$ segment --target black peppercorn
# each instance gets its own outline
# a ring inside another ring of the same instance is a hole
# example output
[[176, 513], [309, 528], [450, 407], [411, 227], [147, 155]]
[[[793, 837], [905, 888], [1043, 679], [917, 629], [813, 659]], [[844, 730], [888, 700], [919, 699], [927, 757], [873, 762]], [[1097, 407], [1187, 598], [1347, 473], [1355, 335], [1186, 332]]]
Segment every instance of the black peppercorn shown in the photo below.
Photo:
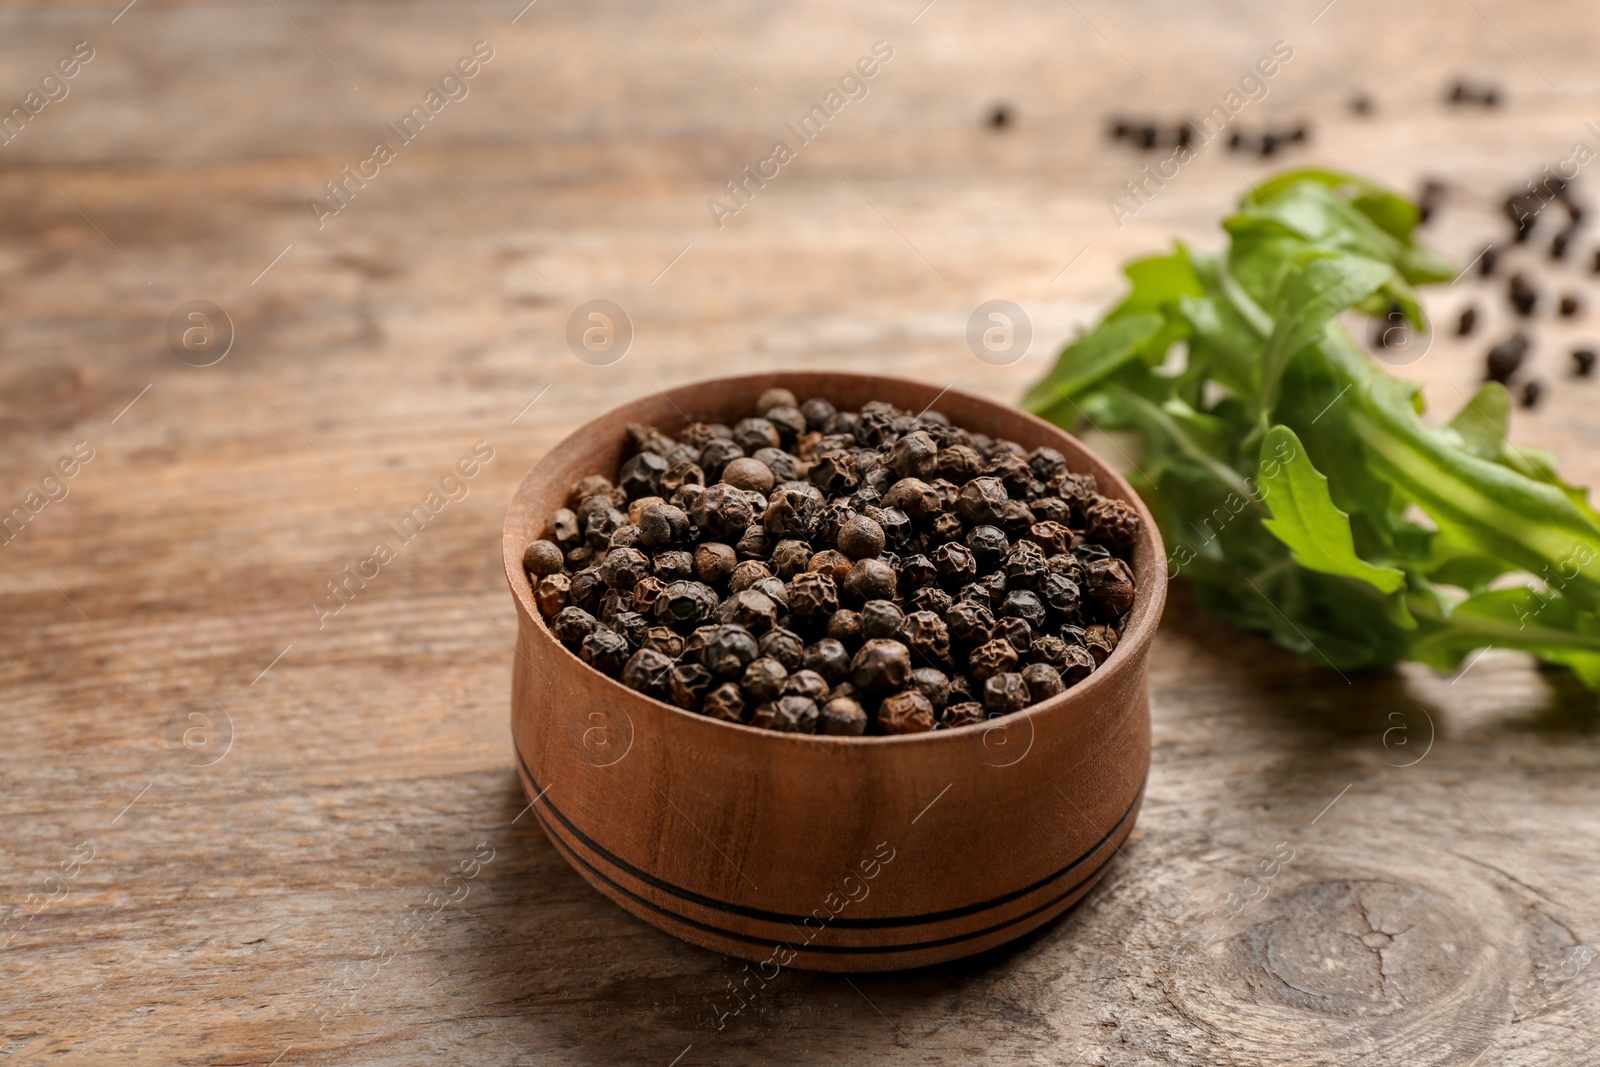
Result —
[[902, 478], [914, 478], [923, 479], [933, 476], [936, 470], [938, 446], [931, 435], [926, 430], [916, 430], [901, 437], [893, 444], [886, 456], [886, 464]]
[[827, 636], [836, 640], [847, 646], [854, 646], [862, 640], [862, 626], [860, 614], [850, 609], [840, 609], [832, 614], [828, 619], [826, 627]]
[[1522, 317], [1532, 316], [1538, 301], [1538, 292], [1526, 276], [1519, 272], [1512, 275], [1508, 283], [1508, 300], [1515, 312]]
[[764, 632], [776, 623], [779, 613], [777, 604], [765, 594], [755, 589], [747, 589], [732, 595], [719, 606], [716, 615], [722, 623], [744, 627], [754, 633]]
[[989, 642], [996, 621], [988, 608], [974, 602], [964, 600], [955, 603], [945, 614], [944, 620], [953, 646], [962, 651]]
[[607, 550], [619, 548], [634, 548], [638, 542], [640, 532], [637, 526], [625, 522], [612, 531], [607, 540]]
[[684, 638], [668, 627], [657, 626], [648, 628], [640, 647], [648, 648], [661, 653], [671, 660], [675, 660], [682, 655], [684, 648]]
[[737, 563], [737, 554], [731, 546], [721, 543], [709, 542], [697, 546], [694, 555], [695, 572], [699, 580], [709, 585], [718, 585], [726, 581]]
[[698, 663], [681, 663], [672, 667], [668, 674], [668, 691], [671, 702], [681, 708], [693, 710], [699, 707], [716, 680], [710, 670]]
[[1080, 587], [1073, 581], [1054, 571], [1046, 573], [1040, 592], [1040, 597], [1048, 608], [1063, 620], [1075, 620], [1080, 609]]
[[994, 639], [974, 649], [968, 659], [969, 672], [973, 678], [982, 681], [1008, 671], [1016, 664], [1018, 657], [1016, 650], [1004, 639]]
[[656, 602], [655, 613], [658, 620], [682, 632], [704, 623], [711, 619], [719, 601], [717, 595], [709, 586], [699, 582], [677, 581], [669, 584]]
[[694, 558], [689, 552], [680, 550], [665, 550], [657, 553], [652, 564], [654, 577], [664, 583], [692, 578], [695, 573]]
[[1021, 710], [1031, 702], [1030, 690], [1022, 675], [1017, 673], [1008, 672], [994, 675], [985, 680], [983, 691], [983, 704], [986, 710], [993, 714], [1005, 714]]
[[[947, 589], [954, 590], [971, 581], [977, 575], [977, 560], [974, 552], [961, 543], [952, 541], [941, 545], [934, 551], [932, 559], [942, 585]], [[978, 530], [993, 530], [993, 527], [979, 527]]]
[[580, 607], [570, 606], [561, 610], [551, 621], [551, 631], [561, 642], [570, 648], [578, 645], [596, 629], [599, 624], [593, 615]]
[[975, 450], [967, 445], [959, 444], [940, 449], [937, 455], [936, 468], [937, 475], [959, 485], [965, 483], [975, 477], [982, 468], [983, 461]]
[[928, 697], [918, 690], [913, 689], [896, 693], [884, 699], [879, 706], [878, 723], [886, 734], [899, 734], [925, 732], [934, 729], [934, 709]]
[[629, 593], [637, 583], [650, 574], [651, 561], [642, 551], [632, 548], [618, 548], [610, 550], [600, 565], [600, 577], [610, 589]]
[[895, 637], [899, 632], [905, 616], [901, 609], [890, 600], [877, 599], [864, 602], [860, 612], [860, 630], [865, 639]]
[[700, 453], [698, 465], [703, 471], [705, 477], [719, 480], [727, 465], [736, 459], [744, 457], [746, 453], [741, 447], [730, 440], [718, 438], [707, 444]]
[[579, 479], [569, 491], [568, 506], [576, 510], [587, 500], [597, 497], [605, 497], [609, 504], [613, 486], [610, 480], [600, 475], [590, 475]]
[[1031, 702], [1036, 703], [1043, 701], [1065, 690], [1060, 675], [1056, 668], [1044, 663], [1033, 663], [1023, 669], [1020, 675], [1028, 690]]
[[834, 736], [860, 736], [865, 733], [868, 723], [868, 716], [860, 704], [852, 698], [839, 696], [828, 700], [821, 710], [818, 726], [818, 733]]
[[735, 546], [736, 552], [740, 559], [766, 559], [770, 554], [774, 541], [760, 524], [752, 524], [742, 533]]
[[772, 577], [772, 571], [766, 563], [760, 560], [747, 559], [742, 561], [735, 566], [728, 579], [730, 591], [739, 592], [749, 588], [762, 579]]
[[874, 639], [865, 642], [852, 660], [850, 669], [851, 679], [862, 691], [880, 693], [893, 691], [904, 685], [909, 678], [911, 669], [909, 652], [905, 645], [890, 639]]
[[719, 540], [737, 540], [754, 520], [753, 508], [742, 490], [723, 482], [704, 488], [693, 503], [690, 514], [704, 535]]
[[1135, 581], [1131, 570], [1121, 559], [1096, 560], [1086, 565], [1084, 591], [1101, 618], [1110, 619], [1119, 618], [1130, 610], [1135, 598]]
[[929, 523], [944, 511], [945, 503], [944, 495], [932, 485], [918, 478], [906, 477], [893, 484], [883, 498], [884, 507], [897, 509], [903, 512], [913, 521], [919, 523]]
[[622, 682], [630, 688], [658, 699], [668, 699], [670, 695], [670, 675], [674, 665], [668, 657], [651, 648], [640, 648], [619, 667]]
[[1084, 515], [1086, 532], [1089, 537], [1106, 545], [1124, 556], [1130, 554], [1142, 524], [1142, 520], [1132, 506], [1121, 500], [1101, 497], [1086, 507]]
[[658, 480], [659, 491], [669, 497], [674, 497], [687, 486], [703, 487], [705, 483], [705, 473], [697, 463], [689, 459], [682, 459], [671, 464]]
[[793, 403], [761, 407], [765, 417], [778, 431], [781, 437], [791, 440], [795, 439], [807, 431], [807, 421], [805, 417]]
[[601, 599], [598, 616], [602, 623], [609, 625], [615, 615], [629, 611], [633, 606], [633, 600], [630, 592], [607, 591]]
[[1027, 461], [1033, 476], [1044, 483], [1066, 471], [1065, 457], [1059, 452], [1046, 446], [1040, 446], [1028, 454]]
[[1043, 552], [1046, 557], [1070, 550], [1072, 531], [1061, 522], [1045, 519], [1034, 523], [1030, 528], [1028, 536]]
[[532, 575], [539, 577], [560, 572], [564, 565], [564, 555], [560, 547], [551, 541], [543, 540], [535, 540], [528, 545], [523, 554], [522, 560], [524, 568]]
[[816, 397], [807, 400], [799, 406], [801, 413], [805, 416], [808, 427], [812, 430], [821, 431], [836, 412], [834, 405], [824, 398]]
[[781, 541], [774, 546], [770, 560], [773, 573], [785, 581], [805, 571], [812, 557], [811, 547], [804, 540], [790, 539]]
[[569, 548], [577, 544], [581, 536], [578, 517], [574, 511], [568, 508], [559, 508], [552, 514], [550, 522], [550, 537], [563, 548]]
[[626, 638], [618, 632], [606, 626], [598, 626], [583, 639], [578, 654], [586, 663], [607, 674], [616, 675], [621, 671], [632, 651]]
[[935, 586], [925, 586], [912, 592], [904, 601], [908, 611], [930, 611], [942, 617], [949, 609], [956, 599], [951, 594]]
[[[1030, 509], [1034, 512], [1037, 522], [1030, 535], [1043, 523], [1055, 523], [1064, 527], [1069, 524], [1071, 517], [1071, 508], [1066, 501], [1056, 496], [1042, 496], [1028, 502]], [[1043, 547], [1043, 542], [1039, 536], [1034, 536], [1034, 540], [1039, 541]], [[1047, 553], [1057, 551], [1047, 548]]]
[[[789, 609], [797, 618], [820, 624], [839, 608], [838, 589], [832, 575], [809, 571], [796, 576], [789, 583]], [[813, 557], [814, 565], [817, 557]]]
[[1026, 619], [1015, 616], [1006, 616], [996, 621], [995, 638], [1006, 641], [1018, 654], [1019, 658], [1028, 655], [1031, 649], [1035, 634], [1034, 628]]
[[799, 673], [812, 672], [831, 682], [840, 681], [851, 674], [851, 655], [842, 642], [832, 638], [824, 638], [806, 648], [803, 660], [804, 671]]
[[765, 655], [751, 661], [746, 667], [741, 677], [740, 683], [744, 691], [757, 701], [762, 702], [774, 700], [783, 692], [790, 674], [779, 661]]
[[759, 705], [752, 716], [750, 725], [781, 732], [800, 733], [816, 733], [820, 709], [815, 701], [804, 696], [790, 695]]
[[1572, 349], [1571, 356], [1574, 375], [1578, 377], [1590, 377], [1596, 362], [1596, 354], [1593, 349], [1585, 348]]
[[1030, 659], [1036, 663], [1047, 664], [1059, 670], [1066, 665], [1067, 643], [1057, 635], [1046, 633], [1035, 635], [1030, 653]]
[[758, 645], [753, 635], [741, 625], [725, 624], [716, 628], [706, 639], [700, 651], [700, 662], [714, 673], [725, 678], [735, 678], [741, 675], [747, 665], [758, 656]]
[[648, 620], [643, 614], [630, 610], [623, 610], [615, 613], [608, 619], [606, 624], [625, 638], [630, 646], [637, 647], [643, 643], [649, 628]]
[[1004, 566], [1004, 570], [1007, 588], [1011, 590], [1026, 589], [1035, 591], [1041, 588], [1045, 577], [1049, 573], [1045, 552], [1039, 545], [1031, 541], [1018, 541], [1009, 549]]
[[1066, 644], [1062, 663], [1059, 668], [1060, 674], [1065, 684], [1072, 685], [1089, 676], [1099, 663], [1087, 647], [1076, 644]]
[[1021, 589], [1008, 592], [1002, 601], [998, 614], [1002, 617], [1010, 616], [1023, 619], [1035, 627], [1042, 626], [1046, 616], [1046, 609], [1040, 597], [1030, 590]]
[[898, 582], [895, 573], [890, 565], [879, 559], [859, 559], [851, 568], [842, 585], [842, 593], [847, 601], [858, 604], [873, 599], [894, 599]]
[[659, 479], [670, 465], [664, 457], [654, 452], [645, 451], [633, 456], [622, 465], [618, 486], [630, 497], [654, 495], [659, 487]]
[[570, 579], [567, 575], [558, 573], [545, 576], [539, 580], [534, 590], [534, 598], [541, 615], [547, 619], [551, 618], [567, 606], [570, 586]]
[[948, 658], [950, 650], [950, 633], [945, 621], [932, 611], [916, 611], [904, 617], [900, 633], [907, 645], [925, 661], [942, 662]]
[[816, 524], [820, 508], [816, 499], [797, 490], [779, 488], [773, 492], [762, 519], [763, 525], [769, 537], [774, 539], [791, 538], [808, 538]]
[[987, 720], [987, 714], [982, 704], [972, 701], [965, 701], [951, 704], [946, 710], [941, 723], [947, 728], [954, 728], [981, 723]]
[[1009, 499], [1004, 485], [1000, 479], [988, 476], [980, 476], [972, 479], [963, 486], [956, 503], [957, 514], [969, 525], [998, 524], [1002, 517], [1005, 505]]
[[798, 695], [820, 702], [826, 697], [830, 689], [829, 679], [810, 667], [794, 672], [787, 677], [782, 691], [783, 695]]
[[944, 672], [932, 667], [923, 667], [912, 670], [909, 687], [922, 693], [929, 701], [936, 713], [942, 711], [947, 704], [949, 693], [949, 678]]
[[1026, 457], [1013, 453], [1003, 453], [994, 457], [983, 472], [984, 476], [999, 479], [1010, 499], [1018, 499], [1026, 496], [1030, 484], [1035, 478]]
[[1106, 624], [1093, 624], [1085, 628], [1084, 645], [1092, 655], [1097, 666], [1101, 665], [1116, 647], [1118, 642], [1118, 634], [1114, 627]]
[[978, 573], [987, 573], [1003, 565], [1010, 548], [1010, 542], [1003, 531], [992, 525], [979, 525], [970, 530], [965, 539], [965, 546], [971, 553], [974, 558]]
[[879, 523], [866, 515], [857, 514], [850, 517], [837, 531], [836, 542], [839, 551], [853, 560], [879, 556], [886, 543], [885, 531]]
[[743, 722], [747, 706], [744, 695], [737, 683], [727, 682], [714, 689], [706, 695], [700, 709], [702, 713], [709, 717], [729, 722]]
[[897, 577], [897, 587], [902, 595], [908, 595], [914, 591], [931, 585], [938, 577], [937, 569], [929, 557], [922, 554], [915, 554], [901, 558], [895, 566]]
[[798, 670], [802, 667], [805, 643], [799, 635], [786, 628], [775, 627], [759, 637], [758, 645], [761, 655], [775, 659], [789, 671]]

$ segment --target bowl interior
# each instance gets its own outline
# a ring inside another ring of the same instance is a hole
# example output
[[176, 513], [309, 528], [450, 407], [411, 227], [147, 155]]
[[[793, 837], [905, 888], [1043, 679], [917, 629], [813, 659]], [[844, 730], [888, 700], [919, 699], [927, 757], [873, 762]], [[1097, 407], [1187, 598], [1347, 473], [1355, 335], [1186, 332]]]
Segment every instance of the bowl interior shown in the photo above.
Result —
[[919, 734], [841, 738], [818, 735], [784, 734], [708, 718], [647, 697], [589, 667], [550, 635], [550, 644], [585, 670], [615, 685], [628, 700], [642, 700], [699, 723], [800, 743], [846, 745], [911, 743], [988, 729], [991, 723], [1039, 714], [1069, 699], [1091, 703], [1097, 690], [1112, 687], [1152, 640], [1164, 603], [1167, 576], [1165, 554], [1155, 522], [1143, 502], [1119, 474], [1072, 435], [1023, 411], [946, 387], [897, 378], [840, 373], [778, 372], [707, 380], [654, 393], [617, 407], [584, 425], [553, 448], [524, 479], [508, 510], [503, 532], [504, 562], [509, 583], [523, 615], [544, 625], [520, 559], [527, 545], [544, 534], [550, 514], [564, 506], [572, 484], [584, 475], [601, 474], [612, 479], [629, 452], [627, 425], [642, 422], [672, 435], [689, 421], [731, 423], [752, 413], [759, 394], [772, 387], [789, 388], [800, 401], [819, 395], [844, 410], [878, 399], [917, 413], [932, 406], [967, 430], [1013, 441], [1028, 449], [1045, 446], [1060, 450], [1072, 472], [1094, 474], [1102, 494], [1129, 502], [1143, 519], [1132, 562], [1138, 589], [1117, 648], [1089, 677], [1047, 700], [990, 722]]

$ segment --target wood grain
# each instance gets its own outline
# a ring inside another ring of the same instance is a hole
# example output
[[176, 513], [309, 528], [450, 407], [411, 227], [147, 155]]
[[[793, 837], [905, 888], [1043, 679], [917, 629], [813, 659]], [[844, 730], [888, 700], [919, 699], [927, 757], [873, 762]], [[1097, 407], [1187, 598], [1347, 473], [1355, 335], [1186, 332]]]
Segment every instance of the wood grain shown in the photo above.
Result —
[[[709, 1006], [743, 966], [660, 934], [591, 891], [524, 815], [505, 728], [515, 622], [498, 559], [500, 517], [523, 472], [571, 428], [623, 400], [708, 375], [787, 367], [876, 370], [1014, 400], [1064, 339], [1122, 289], [1116, 265], [1177, 236], [1216, 248], [1215, 222], [1245, 184], [1281, 164], [1324, 161], [1409, 188], [1433, 174], [1456, 186], [1431, 236], [1463, 261], [1501, 230], [1496, 197], [1591, 134], [1599, 28], [1578, 4], [1184, 4], [820, 5], [770, 11], [709, 0], [660, 5], [522, 4], [261, 5], [141, 1], [134, 6], [71, 3], [0, 10], [0, 101], [11, 107], [80, 39], [97, 55], [0, 157], [0, 511], [9, 512], [78, 441], [95, 457], [0, 550], [0, 903], [16, 908], [0, 956], [0, 1054], [20, 1063], [743, 1063], [1221, 1063], [1526, 1064], [1595, 1062], [1600, 910], [1600, 764], [1593, 697], [1507, 653], [1491, 650], [1453, 682], [1414, 668], [1345, 680], [1197, 616], [1178, 585], [1150, 661], [1154, 759], [1140, 826], [1096, 892], [1058, 921], [1006, 949], [931, 970], [854, 979], [785, 972], [720, 1031]], [[1105, 205], [1149, 158], [1103, 141], [1110, 112], [1177, 118], [1223, 93], [1278, 38], [1297, 53], [1240, 123], [1311, 118], [1314, 143], [1269, 163], [1208, 151], [1119, 230]], [[497, 50], [474, 86], [320, 231], [306, 203], [479, 39]], [[1562, 348], [1593, 330], [1593, 320], [1542, 322], [1534, 370], [1558, 389], [1513, 428], [1519, 441], [1557, 451], [1571, 480], [1600, 482], [1592, 387], [1565, 384]], [[897, 50], [870, 87], [721, 230], [705, 205], [881, 38]], [[314, 602], [480, 440], [496, 457], [350, 604], [320, 626]], [[637, 325], [633, 350], [610, 368], [581, 364], [562, 341], [570, 310], [593, 297], [618, 301]], [[971, 309], [992, 297], [1022, 304], [1037, 338], [1024, 360], [999, 369], [972, 358], [962, 336]], [[167, 316], [197, 297], [227, 309], [237, 341], [215, 367], [187, 367], [166, 348]], [[1442, 337], [1410, 368], [1443, 416], [1476, 384], [1484, 341]], [[1441, 92], [1461, 72], [1501, 83], [1508, 103], [1496, 112], [1445, 109]], [[1440, 317], [1474, 299], [1504, 331], [1499, 291], [1469, 277], [1429, 298]], [[182, 736], [206, 701], [226, 712], [232, 744], [220, 754], [220, 734]], [[1586, 241], [1558, 284], [1591, 294]], [[1370, 121], [1342, 109], [1357, 88], [1378, 102]], [[1003, 133], [983, 124], [1001, 99], [1017, 117]], [[1295, 856], [1251, 897], [1280, 844]], [[444, 879], [477, 863], [464, 900]]]

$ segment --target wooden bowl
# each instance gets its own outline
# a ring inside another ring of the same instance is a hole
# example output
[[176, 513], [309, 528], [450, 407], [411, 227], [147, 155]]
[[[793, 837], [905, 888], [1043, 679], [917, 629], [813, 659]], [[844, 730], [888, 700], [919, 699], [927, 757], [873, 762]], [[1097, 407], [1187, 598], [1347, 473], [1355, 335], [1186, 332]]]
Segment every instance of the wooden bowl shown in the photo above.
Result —
[[[1149, 512], [1123, 479], [1071, 435], [1020, 411], [952, 390], [894, 378], [797, 372], [714, 379], [637, 399], [590, 422], [556, 446], [521, 483], [504, 524], [504, 563], [520, 621], [512, 694], [512, 731], [519, 771], [534, 813], [555, 846], [591, 885], [637, 916], [685, 940], [768, 967], [870, 972], [931, 964], [986, 950], [1040, 926], [1080, 899], [1099, 879], [1136, 821], [1151, 753], [1145, 660], [1163, 608], [1167, 575], [1164, 550]], [[760, 392], [777, 385], [851, 409], [876, 398], [916, 412], [934, 403], [955, 423], [973, 431], [1061, 451], [1073, 471], [1094, 473], [1104, 494], [1130, 502], [1145, 521], [1133, 559], [1138, 595], [1119, 646], [1092, 676], [1043, 703], [985, 724], [914, 735], [845, 738], [778, 733], [704, 717], [645, 696], [587, 666], [553, 637], [540, 617], [520, 559], [579, 477], [597, 473], [613, 477], [625, 455], [627, 423], [641, 422], [672, 431], [686, 418], [730, 423], [750, 413]]]

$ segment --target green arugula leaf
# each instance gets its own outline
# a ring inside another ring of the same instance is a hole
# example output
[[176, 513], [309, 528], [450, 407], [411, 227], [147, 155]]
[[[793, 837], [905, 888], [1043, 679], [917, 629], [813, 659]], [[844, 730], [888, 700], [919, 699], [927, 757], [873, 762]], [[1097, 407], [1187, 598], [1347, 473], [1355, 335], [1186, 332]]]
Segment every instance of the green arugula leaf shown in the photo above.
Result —
[[1298, 436], [1287, 426], [1277, 425], [1268, 433], [1262, 444], [1260, 486], [1272, 517], [1262, 521], [1267, 530], [1289, 547], [1295, 562], [1312, 570], [1365, 582], [1388, 595], [1405, 587], [1405, 574], [1397, 569], [1372, 565], [1356, 556], [1348, 515], [1334, 505], [1328, 491], [1326, 478], [1313, 466]]

